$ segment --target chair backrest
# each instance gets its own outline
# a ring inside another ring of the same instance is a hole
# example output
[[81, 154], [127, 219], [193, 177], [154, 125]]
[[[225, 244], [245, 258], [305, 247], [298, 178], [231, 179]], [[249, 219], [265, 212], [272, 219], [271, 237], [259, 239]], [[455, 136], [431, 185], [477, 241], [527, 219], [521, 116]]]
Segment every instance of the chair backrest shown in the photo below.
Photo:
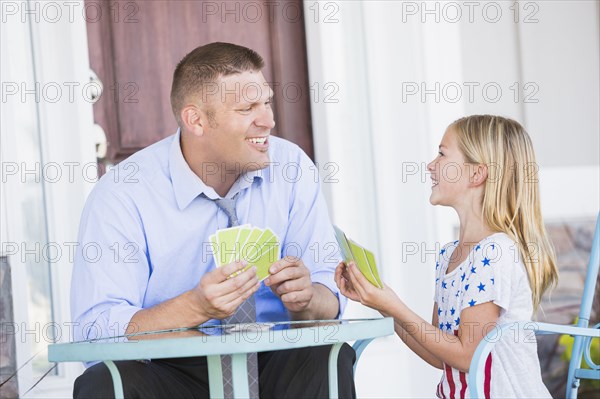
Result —
[[588, 266], [580, 310], [578, 322], [577, 326], [588, 327], [595, 292], [595, 288], [600, 265], [600, 218], [600, 211], [596, 220], [596, 224]]
[[[596, 221], [595, 230], [586, 276], [578, 320], [577, 327], [587, 328], [589, 323], [599, 269], [600, 269], [600, 211]], [[580, 378], [591, 378], [596, 379], [600, 378], [600, 372], [581, 374], [581, 362], [584, 352], [591, 341], [582, 336], [575, 336], [569, 368], [566, 391], [566, 398], [576, 398]]]

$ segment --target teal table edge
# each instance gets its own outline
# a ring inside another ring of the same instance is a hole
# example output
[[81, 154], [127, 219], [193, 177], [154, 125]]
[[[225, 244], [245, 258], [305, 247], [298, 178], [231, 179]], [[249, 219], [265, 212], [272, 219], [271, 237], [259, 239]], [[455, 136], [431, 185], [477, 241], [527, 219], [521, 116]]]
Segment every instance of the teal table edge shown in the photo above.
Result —
[[246, 362], [247, 353], [271, 351], [327, 345], [332, 345], [329, 358], [329, 388], [330, 398], [337, 398], [337, 360], [339, 351], [344, 342], [356, 341], [354, 346], [358, 357], [366, 345], [375, 338], [394, 334], [394, 325], [392, 317], [336, 324], [321, 325], [279, 330], [264, 330], [250, 327], [234, 333], [225, 335], [154, 339], [120, 342], [76, 342], [48, 345], [48, 362], [83, 362], [104, 361], [112, 375], [116, 398], [123, 398], [122, 384], [120, 375], [114, 361], [206, 356], [209, 370], [209, 386], [211, 397], [223, 397], [221, 361], [221, 355], [232, 355], [232, 375], [234, 391], [234, 397], [248, 397]]

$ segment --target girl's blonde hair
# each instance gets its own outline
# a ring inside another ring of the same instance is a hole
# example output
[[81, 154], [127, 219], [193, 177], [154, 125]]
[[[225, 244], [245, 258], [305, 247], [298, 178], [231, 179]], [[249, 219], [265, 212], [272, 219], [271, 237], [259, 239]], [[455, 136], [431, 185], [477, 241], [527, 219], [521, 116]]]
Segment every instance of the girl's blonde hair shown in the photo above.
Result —
[[495, 231], [506, 233], [517, 243], [528, 275], [532, 293], [533, 307], [537, 310], [544, 292], [548, 288], [556, 284], [558, 277], [554, 248], [548, 238], [541, 214], [537, 173], [538, 169], [531, 140], [524, 128], [516, 121], [498, 116], [484, 115], [474, 115], [459, 119], [451, 125], [457, 134], [460, 149], [468, 163], [487, 165], [488, 173], [482, 203], [482, 217], [488, 227]]

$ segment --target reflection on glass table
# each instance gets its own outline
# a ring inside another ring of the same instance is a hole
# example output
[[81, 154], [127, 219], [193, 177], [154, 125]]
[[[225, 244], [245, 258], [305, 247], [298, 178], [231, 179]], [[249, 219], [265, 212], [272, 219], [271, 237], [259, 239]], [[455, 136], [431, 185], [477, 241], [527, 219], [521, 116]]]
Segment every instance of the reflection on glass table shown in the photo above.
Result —
[[203, 325], [196, 327], [148, 332], [105, 338], [96, 338], [84, 341], [50, 345], [47, 358], [52, 362], [79, 362], [104, 361], [112, 375], [116, 398], [123, 398], [122, 379], [113, 361], [206, 356], [209, 370], [209, 385], [211, 397], [223, 397], [221, 355], [231, 355], [234, 397], [249, 397], [246, 362], [247, 353], [273, 351], [315, 346], [332, 345], [329, 360], [329, 391], [331, 399], [337, 397], [337, 357], [343, 343], [353, 341], [358, 361], [361, 351], [375, 338], [393, 334], [394, 327], [392, 318], [367, 319], [304, 321], [219, 325]]

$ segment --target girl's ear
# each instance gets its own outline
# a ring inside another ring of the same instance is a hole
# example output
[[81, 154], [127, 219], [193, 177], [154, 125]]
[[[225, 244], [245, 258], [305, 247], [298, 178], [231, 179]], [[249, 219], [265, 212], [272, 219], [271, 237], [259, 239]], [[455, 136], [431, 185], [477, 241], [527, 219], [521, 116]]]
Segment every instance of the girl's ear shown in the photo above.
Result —
[[483, 164], [476, 164], [472, 169], [472, 173], [470, 181], [471, 185], [471, 186], [475, 187], [479, 186], [483, 184], [487, 181], [488, 175], [488, 169], [487, 165]]
[[180, 112], [180, 116], [183, 124], [182, 128], [187, 131], [191, 132], [194, 136], [201, 137], [204, 132], [204, 128], [205, 124], [201, 110], [197, 106], [193, 104], [189, 104], [182, 108]]

